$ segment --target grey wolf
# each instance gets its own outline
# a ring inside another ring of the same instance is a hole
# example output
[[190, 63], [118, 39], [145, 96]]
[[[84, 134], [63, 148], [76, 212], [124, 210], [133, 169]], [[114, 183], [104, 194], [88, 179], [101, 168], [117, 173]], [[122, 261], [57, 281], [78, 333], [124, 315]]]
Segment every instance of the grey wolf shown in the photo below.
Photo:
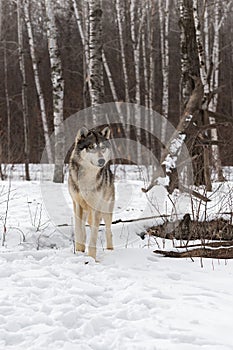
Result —
[[69, 174], [68, 183], [69, 191], [73, 201], [73, 206], [75, 221], [75, 251], [85, 252], [86, 238], [85, 224], [87, 220], [91, 229], [91, 233], [88, 250], [88, 255], [96, 259], [96, 245], [98, 234], [99, 226], [102, 219], [104, 220], [106, 228], [106, 239], [107, 249], [113, 249], [112, 236], [111, 228], [115, 194], [114, 189], [114, 182], [113, 175], [110, 169], [109, 161], [111, 157], [111, 149], [109, 140], [110, 136], [110, 128], [106, 127], [99, 131], [82, 127], [77, 134], [73, 151], [72, 151], [69, 163]]

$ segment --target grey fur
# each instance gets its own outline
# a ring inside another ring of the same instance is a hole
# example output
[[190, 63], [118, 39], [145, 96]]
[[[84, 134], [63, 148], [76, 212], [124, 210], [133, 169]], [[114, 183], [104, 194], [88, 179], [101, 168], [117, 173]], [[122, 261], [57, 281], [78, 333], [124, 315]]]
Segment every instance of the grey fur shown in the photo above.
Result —
[[70, 158], [69, 167], [69, 191], [73, 200], [75, 219], [75, 235], [76, 251], [84, 251], [86, 238], [85, 229], [85, 223], [87, 219], [91, 227], [91, 235], [88, 254], [96, 259], [96, 241], [100, 220], [104, 219], [106, 226], [107, 248], [113, 250], [112, 240], [111, 225], [115, 194], [114, 189], [114, 180], [113, 175], [110, 169], [111, 147], [109, 140], [111, 130], [107, 127], [100, 131], [94, 130], [89, 130], [82, 128], [78, 131], [75, 142], [75, 145]]

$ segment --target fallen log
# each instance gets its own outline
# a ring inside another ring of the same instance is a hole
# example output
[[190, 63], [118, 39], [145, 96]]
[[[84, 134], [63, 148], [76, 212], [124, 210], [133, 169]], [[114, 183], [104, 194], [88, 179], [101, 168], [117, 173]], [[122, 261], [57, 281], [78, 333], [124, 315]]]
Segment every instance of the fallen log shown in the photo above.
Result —
[[233, 247], [232, 247], [213, 249], [202, 247], [198, 248], [197, 248], [181, 252], [177, 251], [169, 251], [155, 250], [154, 253], [162, 255], [165, 257], [178, 258], [188, 258], [199, 257], [203, 258], [222, 259], [232, 259], [233, 257]]

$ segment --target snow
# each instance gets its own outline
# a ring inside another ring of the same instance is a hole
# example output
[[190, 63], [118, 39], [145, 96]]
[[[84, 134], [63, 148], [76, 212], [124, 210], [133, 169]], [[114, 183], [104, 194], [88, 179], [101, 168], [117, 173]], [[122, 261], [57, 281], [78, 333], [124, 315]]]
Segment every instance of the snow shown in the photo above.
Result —
[[[154, 215], [159, 217], [150, 220], [113, 225], [115, 251], [104, 251], [104, 226], [100, 227], [98, 250], [98, 263], [84, 254], [74, 255], [72, 243], [72, 211], [66, 184], [51, 187], [55, 194], [59, 187], [65, 198], [64, 205], [58, 206], [59, 221], [55, 214], [52, 221], [42, 195], [38, 169], [33, 172], [34, 179], [30, 182], [20, 181], [16, 174], [20, 174], [19, 167], [10, 183], [6, 181], [0, 184], [0, 230], [2, 234], [6, 212], [8, 189], [10, 190], [6, 223], [7, 233], [5, 246], [0, 248], [0, 349], [35, 350], [59, 349], [68, 350], [116, 350], [120, 349], [153, 350], [228, 350], [232, 349], [232, 325], [233, 261], [204, 259], [201, 264], [200, 259], [180, 259], [164, 258], [153, 253], [158, 244], [163, 248], [163, 243], [160, 239], [146, 238], [143, 242], [137, 234], [153, 223], [162, 221], [161, 214], [173, 214], [173, 207], [163, 187], [157, 186], [146, 195], [140, 191], [148, 175], [132, 167], [125, 172], [119, 167], [116, 175], [117, 201], [113, 220], [138, 218]], [[212, 200], [208, 205], [207, 210], [210, 218], [225, 212], [232, 212], [233, 184], [229, 182], [224, 184], [214, 184], [213, 192], [208, 194]], [[191, 206], [189, 197], [184, 194], [178, 196], [176, 192], [171, 200], [176, 202], [177, 216], [196, 209], [200, 211], [200, 218], [204, 217], [205, 205], [200, 210], [196, 198]], [[172, 243], [166, 241], [166, 248]], [[57, 228], [57, 223], [63, 224]]]

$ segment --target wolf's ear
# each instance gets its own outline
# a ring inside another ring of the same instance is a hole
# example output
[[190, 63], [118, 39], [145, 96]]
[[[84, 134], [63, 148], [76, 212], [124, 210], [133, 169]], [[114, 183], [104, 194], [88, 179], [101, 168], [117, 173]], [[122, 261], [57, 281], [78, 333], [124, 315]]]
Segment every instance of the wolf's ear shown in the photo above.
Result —
[[79, 129], [77, 133], [76, 140], [75, 139], [76, 143], [82, 138], [85, 138], [87, 135], [89, 131], [88, 130], [86, 127], [83, 127]]
[[102, 129], [101, 134], [107, 139], [111, 138], [110, 137], [111, 131], [110, 127], [106, 126], [108, 127], [104, 127], [106, 128]]

